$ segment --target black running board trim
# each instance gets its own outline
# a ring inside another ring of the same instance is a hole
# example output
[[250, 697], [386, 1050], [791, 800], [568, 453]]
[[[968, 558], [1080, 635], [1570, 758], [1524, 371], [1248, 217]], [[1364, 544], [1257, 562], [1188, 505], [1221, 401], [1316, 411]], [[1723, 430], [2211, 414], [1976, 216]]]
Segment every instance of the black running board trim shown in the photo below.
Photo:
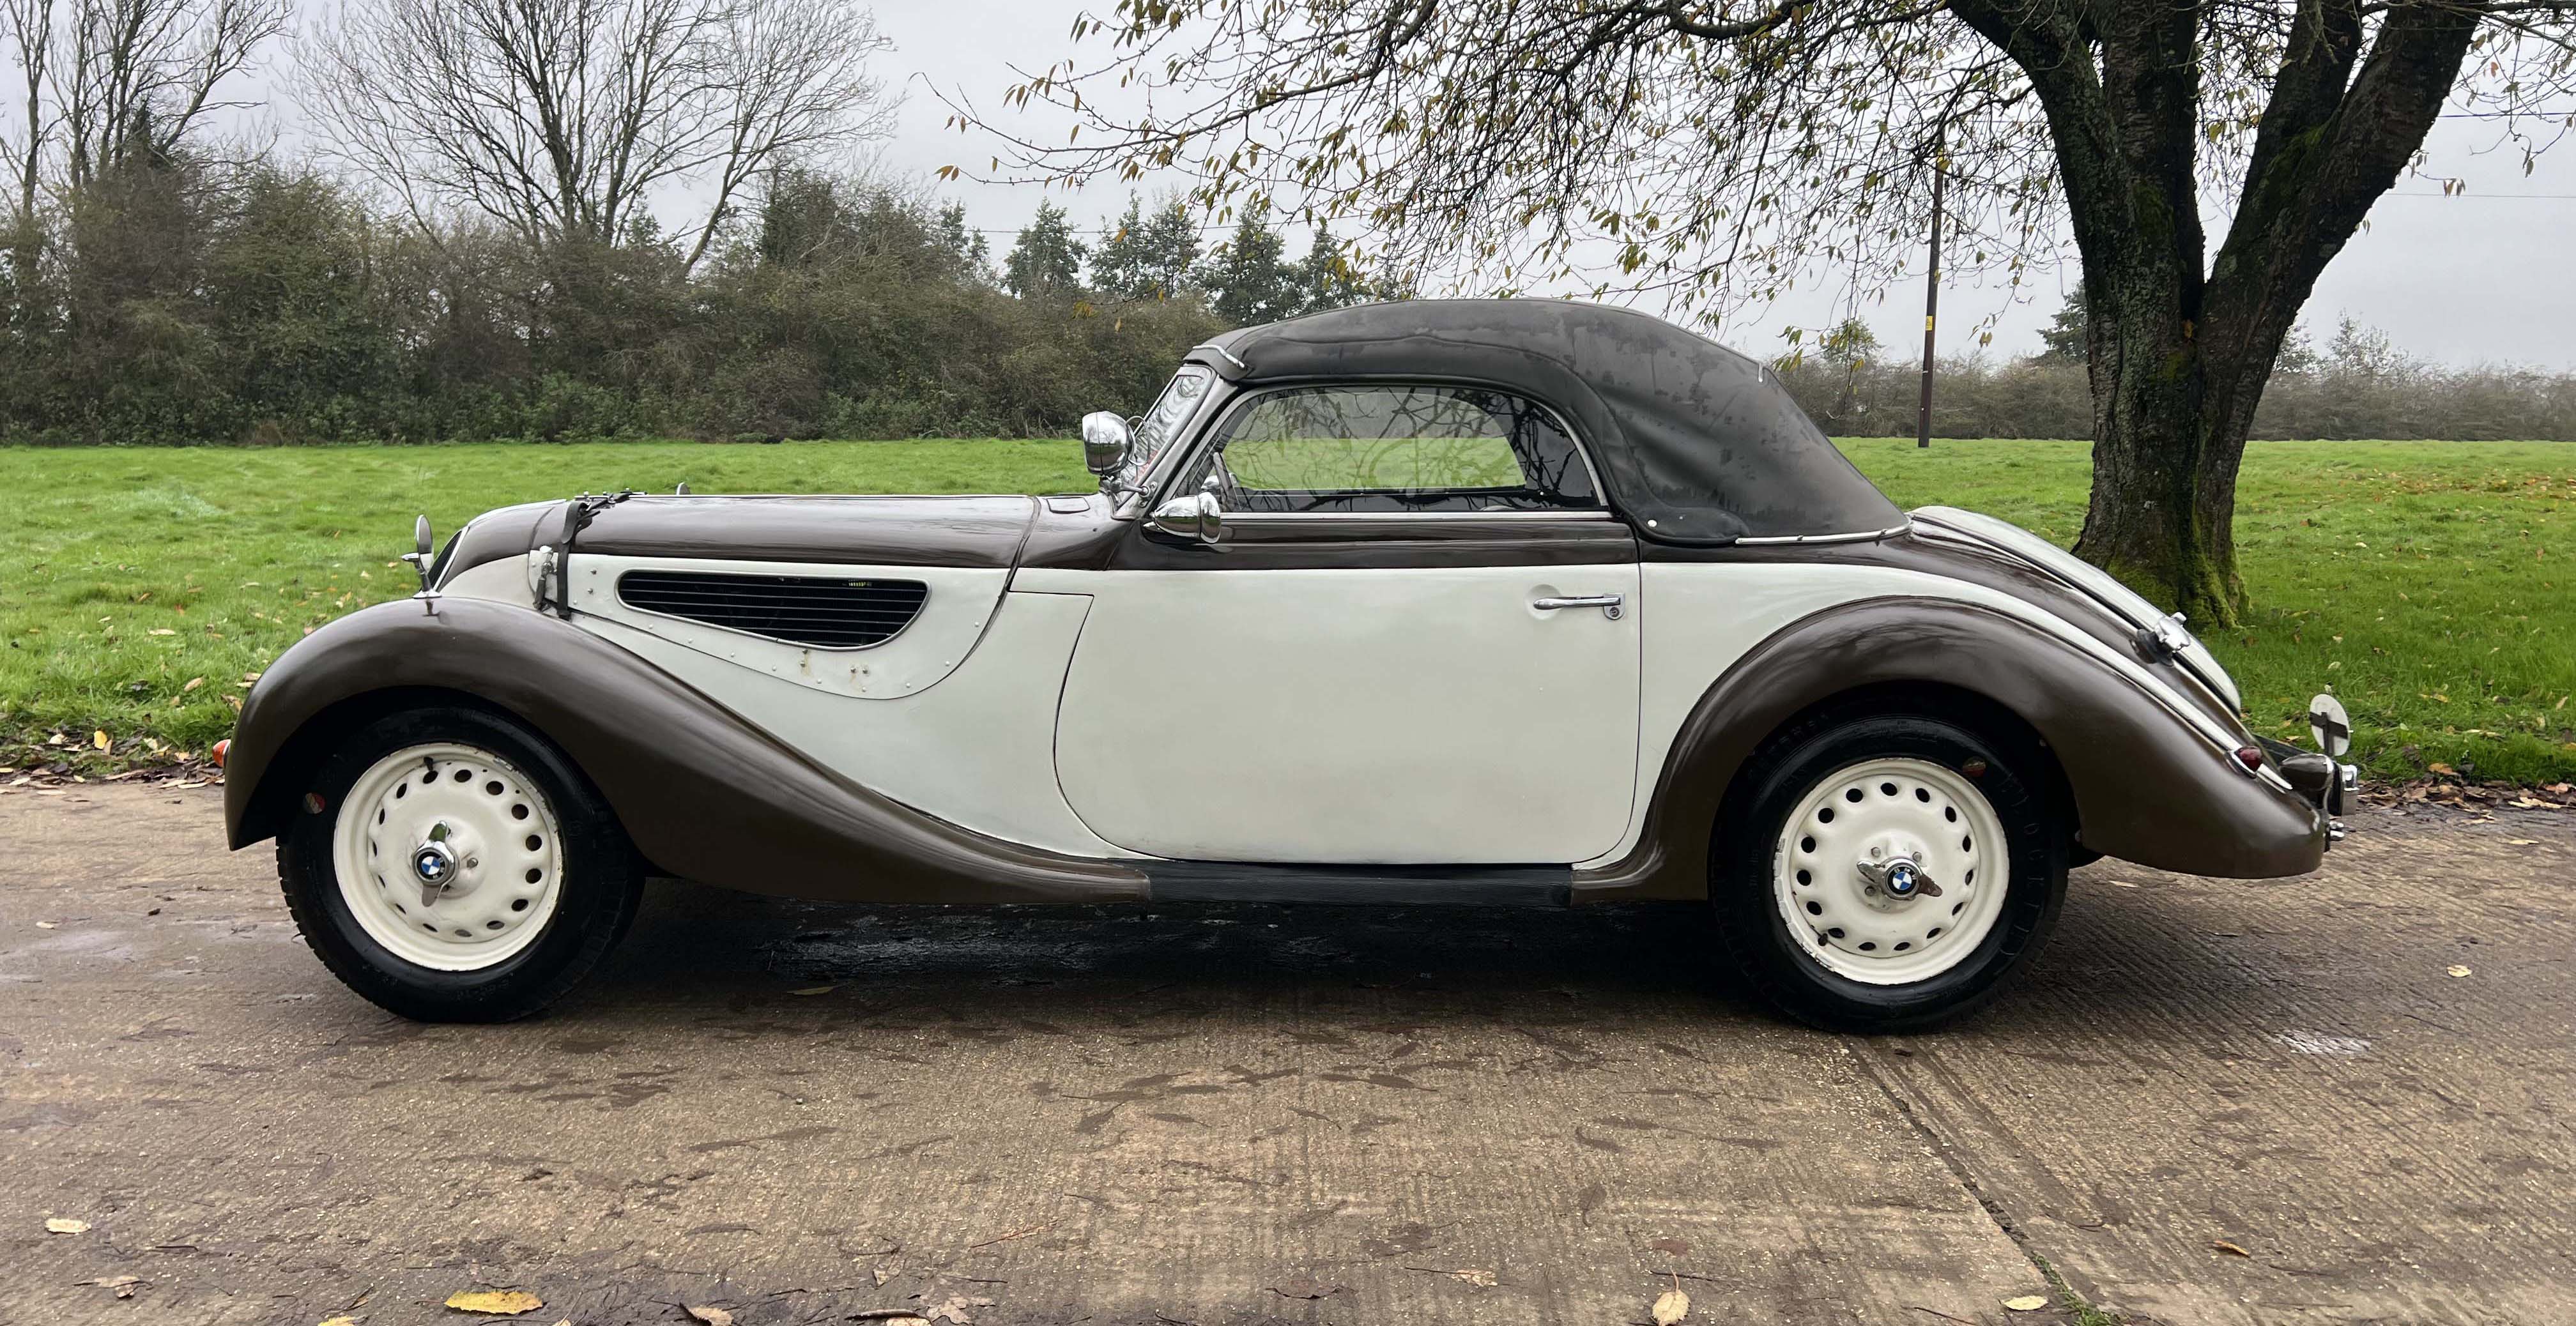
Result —
[[1569, 866], [1478, 866], [1466, 867], [1285, 865], [1188, 861], [1156, 861], [1143, 864], [1150, 900], [1163, 902], [1294, 903], [1298, 904], [1562, 908], [1571, 904], [1573, 872]]

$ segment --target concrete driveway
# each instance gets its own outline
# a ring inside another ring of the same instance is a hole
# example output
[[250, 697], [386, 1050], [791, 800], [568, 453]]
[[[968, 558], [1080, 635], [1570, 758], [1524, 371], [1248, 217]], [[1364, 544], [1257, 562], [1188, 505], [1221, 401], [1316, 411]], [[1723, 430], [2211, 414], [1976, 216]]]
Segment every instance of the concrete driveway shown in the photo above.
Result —
[[725, 1309], [743, 1326], [903, 1309], [961, 1323], [1644, 1322], [1659, 1292], [1686, 1290], [1695, 1322], [1985, 1323], [2078, 1321], [2073, 1295], [2132, 1323], [2576, 1321], [2576, 816], [2368, 812], [2319, 877], [2251, 885], [2168, 876], [2107, 862], [2079, 872], [2059, 935], [2032, 978], [1971, 1024], [1909, 1039], [1835, 1038], [1779, 1023], [1706, 975], [1708, 936], [1695, 911], [1495, 914], [1286, 911], [916, 911], [806, 906], [661, 884], [605, 978], [545, 1019], [502, 1028], [419, 1027], [347, 995], [303, 949], [277, 898], [267, 852], [222, 852], [213, 792], [91, 787], [0, 795], [0, 1322], [432, 1323], [459, 1289], [523, 1288], [544, 1301], [525, 1321], [681, 1323], [689, 1307]]

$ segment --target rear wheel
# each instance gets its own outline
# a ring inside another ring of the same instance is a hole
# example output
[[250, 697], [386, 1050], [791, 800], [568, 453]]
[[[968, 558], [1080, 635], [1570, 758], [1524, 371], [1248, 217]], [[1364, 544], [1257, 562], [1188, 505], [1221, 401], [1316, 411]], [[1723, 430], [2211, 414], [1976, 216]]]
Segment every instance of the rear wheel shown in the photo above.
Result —
[[1928, 1026], [1983, 1004], [2039, 951], [2063, 901], [2068, 838], [2046, 795], [2037, 747], [1992, 740], [1952, 720], [1926, 716], [1858, 713], [1813, 717], [1775, 735], [1747, 762], [1720, 827], [1712, 894], [1725, 944], [1757, 990], [1787, 1013], [1818, 1025], [1875, 1032]]
[[397, 1014], [428, 1021], [502, 1021], [529, 1015], [564, 994], [590, 972], [631, 922], [641, 890], [641, 865], [613, 815], [584, 777], [546, 741], [507, 718], [466, 707], [435, 707], [394, 714], [363, 728], [322, 764], [278, 850], [282, 888], [306, 940], [332, 971], [363, 996]]

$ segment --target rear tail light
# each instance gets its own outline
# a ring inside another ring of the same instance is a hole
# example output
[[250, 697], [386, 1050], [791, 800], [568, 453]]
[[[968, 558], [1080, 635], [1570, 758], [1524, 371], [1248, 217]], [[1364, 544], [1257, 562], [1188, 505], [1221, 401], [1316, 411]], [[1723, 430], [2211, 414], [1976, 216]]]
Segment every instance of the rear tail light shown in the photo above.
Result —
[[213, 763], [219, 768], [224, 767], [230, 744], [230, 738], [217, 740], [212, 746], [210, 752]]
[[2236, 749], [2233, 753], [2236, 760], [2249, 772], [2259, 771], [2263, 764], [2264, 758], [2260, 749], [2253, 746], [2245, 746]]

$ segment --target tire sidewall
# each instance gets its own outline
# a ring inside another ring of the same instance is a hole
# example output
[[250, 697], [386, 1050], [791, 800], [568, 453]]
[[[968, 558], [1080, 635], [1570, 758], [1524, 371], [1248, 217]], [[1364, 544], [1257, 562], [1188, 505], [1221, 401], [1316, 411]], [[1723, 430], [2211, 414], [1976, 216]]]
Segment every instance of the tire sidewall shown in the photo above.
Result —
[[[324, 799], [318, 814], [300, 805], [280, 844], [281, 882], [307, 940], [336, 975], [367, 999], [404, 1016], [437, 1021], [498, 1021], [524, 1016], [564, 993], [619, 939], [633, 915], [641, 878], [623, 831], [596, 790], [552, 745], [506, 718], [469, 707], [405, 710], [362, 727], [324, 761], [308, 787]], [[496, 964], [467, 972], [422, 967], [392, 952], [361, 927], [340, 887], [334, 841], [343, 801], [358, 779], [387, 755], [412, 746], [447, 741], [486, 749], [533, 779], [553, 810], [562, 857], [557, 904], [534, 942]]]
[[[1904, 1030], [1955, 1017], [1985, 1002], [2038, 953], [2062, 905], [2066, 868], [2065, 838], [2040, 776], [2041, 752], [1993, 742], [1947, 719], [1882, 714], [1811, 719], [1776, 735], [1747, 763], [1719, 825], [1711, 896], [1726, 942], [1761, 994], [1803, 1020], [1840, 1029]], [[1775, 899], [1775, 858], [1786, 823], [1818, 783], [1855, 764], [1890, 757], [1917, 758], [1960, 773], [1985, 797], [2003, 826], [2009, 861], [2006, 898], [1993, 926], [1966, 958], [1937, 975], [1902, 985], [1876, 985], [1836, 973], [1803, 951]], [[1965, 771], [1981, 760], [1984, 772], [1969, 778]]]

